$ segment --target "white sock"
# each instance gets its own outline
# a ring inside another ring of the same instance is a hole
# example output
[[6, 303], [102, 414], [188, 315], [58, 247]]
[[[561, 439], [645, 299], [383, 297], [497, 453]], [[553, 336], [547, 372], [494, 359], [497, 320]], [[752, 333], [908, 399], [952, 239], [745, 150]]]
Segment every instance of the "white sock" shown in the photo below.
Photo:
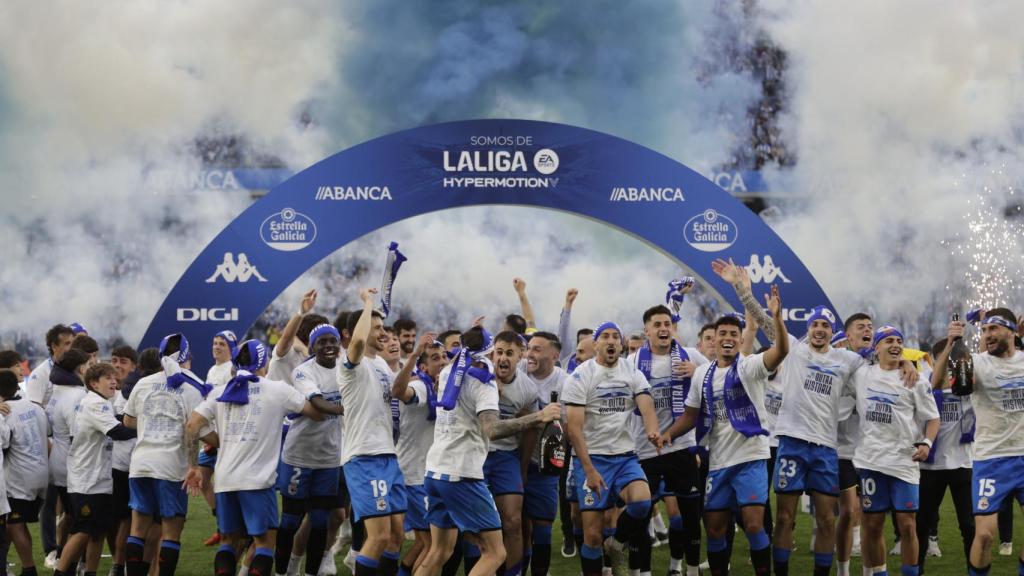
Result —
[[651, 576], [651, 571], [643, 571], [639, 573], [640, 575], [641, 576]]
[[655, 530], [658, 532], [668, 532], [661, 514], [657, 513], [652, 516], [652, 520], [654, 524]]
[[239, 570], [238, 571], [237, 576], [248, 576], [249, 567], [248, 566], [244, 564], [240, 564]]
[[858, 548], [861, 544], [861, 537], [859, 527], [855, 527], [853, 533], [853, 546]]
[[887, 565], [883, 564], [883, 565], [873, 567], [873, 570], [872, 568], [874, 574], [885, 572], [887, 571]]
[[675, 558], [670, 558], [669, 570], [681, 571], [682, 564], [683, 560]]
[[863, 576], [873, 576], [875, 570], [871, 567], [865, 566], [862, 568], [862, 572]]
[[699, 566], [692, 566], [688, 565], [686, 569], [686, 576], [700, 576]]
[[837, 576], [850, 576], [850, 562], [848, 559], [847, 561], [837, 562], [838, 568]]
[[631, 569], [629, 570], [630, 576], [640, 576], [640, 570], [638, 569]]

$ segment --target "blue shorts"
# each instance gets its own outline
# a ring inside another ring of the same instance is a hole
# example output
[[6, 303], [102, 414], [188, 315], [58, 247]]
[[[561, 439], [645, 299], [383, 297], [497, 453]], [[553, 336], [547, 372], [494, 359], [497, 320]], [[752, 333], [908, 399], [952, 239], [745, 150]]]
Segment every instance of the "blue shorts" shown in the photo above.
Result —
[[[358, 456], [350, 459], [343, 467], [355, 520], [405, 513], [407, 507], [404, 488], [404, 477], [398, 465], [397, 457], [391, 453], [386, 455]], [[402, 487], [395, 491], [394, 486]]]
[[141, 477], [139, 478], [129, 478], [129, 491], [130, 495], [129, 506], [132, 510], [148, 516], [158, 516], [162, 518], [183, 517], [187, 516], [188, 500], [187, 492], [182, 488], [182, 482]]
[[430, 525], [443, 529], [455, 529], [474, 534], [486, 531], [501, 530], [501, 521], [493, 498], [485, 481], [465, 479], [458, 481], [440, 480], [430, 477], [429, 472], [424, 484], [427, 494], [427, 519]]
[[524, 490], [522, 479], [520, 459], [518, 451], [505, 451], [498, 450], [489, 452], [483, 466], [484, 478], [493, 496], [500, 496], [508, 494], [523, 494]]
[[646, 483], [646, 476], [635, 454], [610, 456], [591, 455], [591, 462], [603, 479], [608, 488], [600, 494], [596, 494], [586, 486], [586, 475], [580, 462], [575, 460], [573, 472], [577, 479], [577, 497], [581, 511], [599, 511], [608, 509], [616, 505], [619, 499], [619, 495], [631, 482], [640, 481]]
[[526, 517], [533, 520], [553, 522], [558, 513], [559, 508], [558, 491], [559, 477], [541, 474], [534, 464], [530, 464], [527, 480], [524, 491], [523, 510]]
[[727, 510], [731, 511], [738, 507], [755, 505], [764, 506], [768, 500], [768, 476], [767, 467], [764, 460], [755, 460], [716, 470], [710, 471], [706, 483], [704, 511], [720, 511]]
[[568, 503], [578, 503], [577, 490], [574, 471], [573, 470], [576, 461], [574, 457], [570, 463], [570, 467], [567, 473], [565, 492], [565, 498]]
[[993, 514], [998, 512], [1006, 498], [1016, 496], [1018, 502], [1024, 505], [1024, 457], [1001, 457], [982, 460], [975, 460], [973, 464], [973, 478], [974, 514], [981, 515]]
[[861, 500], [863, 512], [872, 513], [882, 513], [893, 509], [899, 512], [917, 512], [919, 505], [919, 485], [910, 483], [880, 472], [866, 469], [859, 469], [858, 472], [861, 479]]
[[427, 492], [423, 484], [419, 485], [406, 485], [405, 488], [407, 499], [407, 509], [404, 518], [403, 530], [407, 532], [411, 530], [429, 531], [429, 523], [427, 519]]
[[316, 469], [293, 466], [283, 462], [279, 462], [276, 485], [276, 489], [280, 492], [282, 497], [304, 500], [314, 497], [334, 497], [338, 494], [340, 470], [338, 467], [322, 469]]
[[277, 497], [273, 488], [266, 489], [225, 492], [216, 493], [217, 521], [218, 531], [223, 534], [246, 534], [252, 536], [258, 536], [278, 528], [278, 504]]
[[785, 436], [780, 436], [773, 478], [773, 487], [776, 494], [811, 492], [815, 492], [830, 496], [839, 496], [839, 474], [838, 457], [836, 449]]
[[204, 448], [198, 454], [197, 462], [198, 466], [214, 469], [216, 464], [218, 451], [217, 448], [211, 448], [208, 450]]

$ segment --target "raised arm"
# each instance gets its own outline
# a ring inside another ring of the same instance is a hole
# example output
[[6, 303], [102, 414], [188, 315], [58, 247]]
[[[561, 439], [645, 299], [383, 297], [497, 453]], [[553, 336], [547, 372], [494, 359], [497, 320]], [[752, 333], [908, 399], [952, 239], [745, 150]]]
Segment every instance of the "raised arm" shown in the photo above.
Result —
[[360, 297], [363, 303], [363, 310], [357, 323], [354, 327], [350, 342], [347, 351], [348, 362], [353, 365], [358, 364], [361, 360], [364, 353], [367, 340], [372, 326], [373, 306], [373, 296], [378, 291], [373, 288], [365, 288], [360, 293]]
[[781, 302], [777, 285], [772, 285], [771, 290], [771, 295], [767, 298], [769, 309], [772, 313], [773, 333], [775, 336], [772, 347], [764, 353], [763, 361], [769, 372], [774, 371], [782, 362], [788, 353], [789, 349], [789, 338], [782, 318], [781, 309]]
[[570, 288], [566, 294], [565, 301], [560, 316], [557, 335], [561, 346], [559, 361], [562, 366], [565, 366], [570, 358], [575, 352], [575, 339], [572, 338], [571, 329], [571, 311], [579, 290], [575, 288]]
[[518, 277], [513, 279], [513, 286], [517, 293], [520, 303], [523, 317], [526, 321], [528, 328], [536, 328], [534, 313], [526, 293], [526, 282], [522, 279]]
[[542, 410], [537, 412], [533, 412], [524, 416], [503, 420], [499, 418], [498, 410], [483, 410], [479, 415], [483, 432], [492, 440], [512, 436], [529, 428], [545, 424], [561, 417], [561, 406], [557, 403], [551, 403]]
[[284, 357], [290, 350], [300, 324], [304, 316], [311, 311], [316, 302], [317, 296], [317, 291], [314, 288], [305, 294], [300, 302], [299, 310], [290, 318], [283, 331], [274, 349], [274, 355], [280, 358]]
[[756, 340], [759, 327], [756, 320], [750, 312], [745, 312], [745, 326], [742, 332], [741, 337], [740, 354], [746, 356], [753, 354], [755, 347]]
[[965, 323], [962, 321], [951, 321], [948, 328], [946, 344], [940, 353], [936, 357], [931, 380], [931, 384], [934, 389], [942, 389], [945, 383], [947, 377], [948, 365], [948, 361], [952, 348], [951, 344], [955, 338], [963, 337], [965, 329]]
[[411, 379], [411, 375], [419, 359], [426, 349], [426, 347], [436, 340], [438, 334], [431, 332], [421, 335], [419, 340], [417, 346], [406, 363], [395, 377], [391, 390], [392, 397], [397, 398], [403, 402], [408, 402], [413, 397], [413, 391], [408, 388], [408, 383]]
[[752, 293], [751, 282], [745, 268], [737, 265], [731, 259], [727, 262], [717, 258], [712, 264], [712, 270], [724, 280], [730, 284], [743, 305], [746, 313], [750, 314], [765, 333], [769, 340], [774, 342], [776, 340], [775, 325], [767, 315]]

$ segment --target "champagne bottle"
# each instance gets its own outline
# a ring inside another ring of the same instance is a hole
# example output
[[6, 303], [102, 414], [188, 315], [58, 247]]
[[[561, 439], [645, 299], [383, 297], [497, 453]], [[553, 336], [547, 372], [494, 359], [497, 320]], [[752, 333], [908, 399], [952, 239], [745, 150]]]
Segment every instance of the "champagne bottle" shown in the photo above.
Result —
[[[554, 476], [560, 475], [565, 465], [564, 435], [560, 420], [555, 420], [547, 425], [542, 435], [541, 448], [541, 473], [545, 475]], [[549, 402], [558, 403], [558, 392], [552, 390]]]
[[[960, 396], [970, 395], [973, 391], [974, 378], [973, 373], [973, 359], [964, 342], [962, 337], [955, 337], [951, 344], [951, 349], [947, 363], [948, 376], [952, 384], [952, 394]], [[953, 314], [952, 321], [959, 321], [959, 314]]]

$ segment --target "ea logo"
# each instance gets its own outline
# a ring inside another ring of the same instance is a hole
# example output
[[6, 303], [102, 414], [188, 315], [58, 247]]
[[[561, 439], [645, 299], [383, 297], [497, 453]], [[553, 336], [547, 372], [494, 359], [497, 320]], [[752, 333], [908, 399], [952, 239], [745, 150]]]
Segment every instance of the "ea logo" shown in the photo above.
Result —
[[559, 166], [559, 157], [553, 150], [545, 148], [536, 152], [533, 159], [534, 168], [541, 174], [545, 175], [549, 175], [555, 172]]

